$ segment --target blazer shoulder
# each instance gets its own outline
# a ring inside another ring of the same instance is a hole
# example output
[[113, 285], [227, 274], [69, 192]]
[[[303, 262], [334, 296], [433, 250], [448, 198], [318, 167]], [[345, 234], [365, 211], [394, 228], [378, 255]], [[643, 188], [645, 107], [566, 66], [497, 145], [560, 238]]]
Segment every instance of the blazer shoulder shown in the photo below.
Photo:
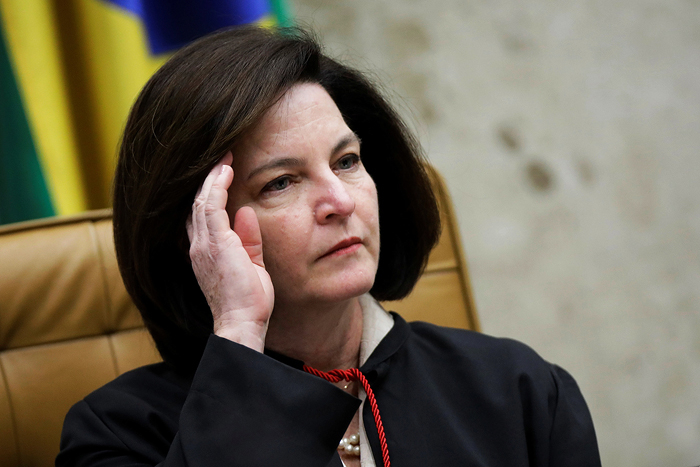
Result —
[[530, 346], [511, 338], [496, 337], [474, 331], [443, 327], [423, 322], [410, 322], [412, 339], [417, 347], [448, 354], [453, 358], [462, 360], [472, 365], [489, 368], [491, 372], [497, 369], [504, 372], [549, 374], [554, 370], [554, 366], [545, 360], [534, 350]]
[[148, 411], [153, 410], [169, 412], [179, 410], [186, 398], [192, 381], [178, 374], [164, 363], [157, 363], [137, 368], [124, 373], [86, 396], [83, 400], [96, 413], [111, 413], [116, 406], [140, 407]]

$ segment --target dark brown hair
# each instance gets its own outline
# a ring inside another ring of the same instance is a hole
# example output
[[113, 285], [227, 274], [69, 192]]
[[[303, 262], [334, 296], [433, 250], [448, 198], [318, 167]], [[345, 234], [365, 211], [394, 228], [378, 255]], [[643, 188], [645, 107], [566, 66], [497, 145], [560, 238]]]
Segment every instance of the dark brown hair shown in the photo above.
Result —
[[249, 128], [295, 83], [312, 82], [320, 84], [334, 100], [348, 125], [362, 140], [362, 162], [378, 187], [381, 245], [378, 271], [371, 293], [377, 300], [393, 300], [405, 297], [412, 290], [440, 233], [439, 213], [423, 164], [420, 148], [394, 110], [362, 74], [324, 55], [318, 43], [306, 32], [296, 29], [273, 32], [251, 27], [221, 31], [201, 39], [179, 51], [147, 82], [132, 108], [123, 135], [114, 182], [114, 234], [118, 262], [125, 286], [136, 304], [164, 360], [183, 372], [195, 369], [213, 327], [212, 316], [192, 270], [188, 255], [189, 245], [185, 225], [196, 191], [212, 168]]

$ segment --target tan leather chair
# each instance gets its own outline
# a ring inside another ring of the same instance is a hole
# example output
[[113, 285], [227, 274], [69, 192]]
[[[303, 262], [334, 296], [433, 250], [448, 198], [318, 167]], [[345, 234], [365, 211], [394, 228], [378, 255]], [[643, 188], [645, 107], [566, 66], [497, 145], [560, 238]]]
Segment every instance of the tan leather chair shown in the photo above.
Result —
[[[111, 210], [102, 210], [71, 217], [21, 223], [0, 228], [0, 467], [52, 466], [58, 450], [62, 421], [69, 407], [89, 393], [122, 373], [138, 366], [158, 361], [159, 357], [121, 281], [113, 249]], [[439, 245], [432, 253], [428, 267], [411, 296], [403, 301], [386, 303], [385, 308], [400, 312], [407, 320], [424, 320], [443, 325], [479, 330], [479, 326], [471, 295], [467, 273], [451, 203], [440, 178], [435, 174], [435, 185], [443, 216], [443, 234]]]

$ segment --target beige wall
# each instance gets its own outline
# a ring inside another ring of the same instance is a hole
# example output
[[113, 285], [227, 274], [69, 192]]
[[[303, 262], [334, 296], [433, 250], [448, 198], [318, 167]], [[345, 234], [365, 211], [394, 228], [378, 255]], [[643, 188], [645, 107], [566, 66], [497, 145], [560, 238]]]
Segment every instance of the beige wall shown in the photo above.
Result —
[[518, 338], [575, 375], [588, 401], [596, 424], [604, 466], [700, 465], [700, 146], [700, 2], [675, 0], [546, 1], [542, 0], [293, 0], [297, 20], [315, 28], [331, 52], [376, 75], [415, 126], [433, 164], [445, 175], [455, 201], [483, 328], [489, 334]]

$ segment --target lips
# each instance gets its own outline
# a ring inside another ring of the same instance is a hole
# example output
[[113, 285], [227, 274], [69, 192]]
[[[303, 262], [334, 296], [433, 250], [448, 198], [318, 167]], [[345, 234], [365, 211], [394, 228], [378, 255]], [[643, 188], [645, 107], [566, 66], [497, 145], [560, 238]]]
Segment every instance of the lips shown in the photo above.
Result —
[[358, 237], [351, 237], [346, 239], [345, 239], [335, 245], [331, 248], [318, 259], [320, 259], [352, 253], [358, 249], [362, 244], [362, 240]]

